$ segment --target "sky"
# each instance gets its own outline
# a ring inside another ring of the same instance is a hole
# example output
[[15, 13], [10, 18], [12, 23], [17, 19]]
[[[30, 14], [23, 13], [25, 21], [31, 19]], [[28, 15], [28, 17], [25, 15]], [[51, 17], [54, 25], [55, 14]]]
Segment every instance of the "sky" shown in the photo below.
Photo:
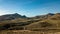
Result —
[[60, 13], [60, 0], [0, 0], [0, 15], [9, 14], [17, 13], [21, 15], [25, 15], [29, 17], [36, 16], [37, 15], [41, 15], [49, 13]]

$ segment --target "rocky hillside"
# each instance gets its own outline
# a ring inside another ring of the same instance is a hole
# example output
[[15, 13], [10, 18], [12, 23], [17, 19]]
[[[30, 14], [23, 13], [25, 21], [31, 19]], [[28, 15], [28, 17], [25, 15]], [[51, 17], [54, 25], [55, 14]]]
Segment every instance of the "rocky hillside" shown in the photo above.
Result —
[[57, 29], [55, 28], [60, 28], [60, 13], [56, 13], [56, 14], [49, 13], [45, 15], [41, 15], [34, 17], [30, 17], [22, 16], [16, 13], [15, 14], [11, 14], [0, 16], [0, 30], [7, 30], [5, 29], [12, 30], [25, 30], [23, 29], [30, 30], [34, 30], [47, 29], [55, 29], [53, 28]]
[[28, 18], [24, 15], [25, 16], [22, 16], [17, 13], [13, 14], [9, 14], [0, 16], [0, 21], [6, 20], [10, 20], [20, 18]]

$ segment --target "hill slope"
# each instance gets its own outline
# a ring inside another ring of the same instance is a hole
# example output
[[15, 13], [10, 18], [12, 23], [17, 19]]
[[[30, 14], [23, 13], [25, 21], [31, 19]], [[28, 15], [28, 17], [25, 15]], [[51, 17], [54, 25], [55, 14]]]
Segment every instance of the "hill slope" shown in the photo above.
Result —
[[11, 30], [15, 29], [20, 30], [18, 29], [22, 30], [21, 29], [23, 30], [24, 28], [28, 30], [33, 30], [46, 29], [51, 29], [55, 28], [56, 30], [57, 27], [60, 28], [60, 13], [53, 14], [51, 13], [45, 15], [41, 15], [34, 17], [29, 18], [29, 17], [18, 15], [20, 14], [14, 13], [16, 14], [11, 14], [0, 16], [0, 30], [6, 29], [10, 29]]

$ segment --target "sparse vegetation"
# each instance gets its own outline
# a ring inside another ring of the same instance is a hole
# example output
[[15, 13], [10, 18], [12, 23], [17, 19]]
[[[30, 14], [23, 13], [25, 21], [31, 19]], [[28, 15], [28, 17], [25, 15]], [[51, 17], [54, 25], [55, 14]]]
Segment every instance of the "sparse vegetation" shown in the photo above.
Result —
[[[0, 16], [0, 30], [2, 31], [0, 33], [6, 31], [7, 34], [9, 31], [10, 30], [10, 33], [12, 31], [13, 32], [14, 30], [17, 30], [18, 31], [20, 30], [20, 33], [21, 33], [21, 30], [23, 30], [23, 32], [22, 33], [26, 34], [25, 33], [28, 34], [29, 33], [30, 34], [31, 33], [32, 34], [33, 33], [33, 34], [37, 34], [38, 33], [38, 34], [42, 34], [40, 31], [43, 31], [44, 32], [44, 31], [47, 31], [47, 32], [52, 32], [53, 30], [54, 32], [58, 32], [59, 31], [60, 32], [60, 14], [47, 14], [48, 15], [36, 16], [36, 17], [31, 17], [31, 18], [26, 17], [25, 15], [24, 16], [22, 16], [18, 14], [11, 14], [11, 15], [9, 14], [9, 15], [3, 15], [3, 16]], [[27, 32], [26, 30], [28, 30]], [[18, 18], [17, 15], [18, 15]], [[9, 16], [7, 17], [7, 16]], [[6, 17], [4, 18], [4, 17]], [[22, 17], [24, 17], [22, 18]], [[11, 15], [12, 15], [12, 16]], [[11, 17], [10, 17], [11, 16]], [[15, 17], [14, 17], [15, 16]], [[7, 30], [8, 30], [8, 31]], [[12, 30], [13, 30], [13, 31]], [[25, 30], [25, 31], [24, 30]]]

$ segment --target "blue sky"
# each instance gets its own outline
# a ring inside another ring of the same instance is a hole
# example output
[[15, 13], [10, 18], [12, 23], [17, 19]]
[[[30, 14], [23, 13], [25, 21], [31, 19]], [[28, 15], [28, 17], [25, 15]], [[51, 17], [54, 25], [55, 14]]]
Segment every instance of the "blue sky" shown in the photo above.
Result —
[[50, 13], [55, 13], [60, 12], [60, 0], [0, 0], [0, 15], [9, 14], [18, 13], [22, 15], [26, 15], [26, 16], [30, 17], [34, 16], [39, 15]]

